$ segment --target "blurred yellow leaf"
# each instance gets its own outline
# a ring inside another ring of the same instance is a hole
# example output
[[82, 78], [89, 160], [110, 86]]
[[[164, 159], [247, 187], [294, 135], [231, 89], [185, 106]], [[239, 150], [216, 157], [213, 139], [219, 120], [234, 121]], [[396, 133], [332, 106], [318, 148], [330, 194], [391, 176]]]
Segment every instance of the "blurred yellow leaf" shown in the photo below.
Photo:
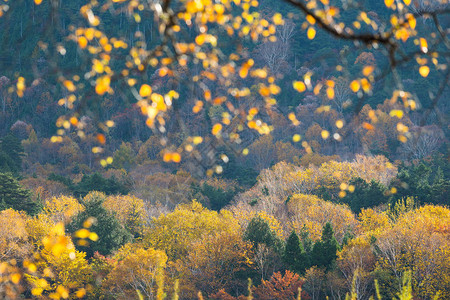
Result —
[[402, 110], [398, 110], [394, 109], [395, 110], [391, 110], [389, 114], [391, 117], [395, 117], [394, 116], [400, 119], [403, 117], [404, 113]]
[[394, 2], [394, 0], [385, 0], [384, 2], [387, 8], [388, 6], [388, 8], [391, 7]]
[[350, 88], [353, 92], [357, 92], [360, 88], [360, 84], [358, 80], [353, 80], [350, 84]]
[[316, 34], [316, 30], [314, 28], [310, 27], [309, 29], [308, 27], [307, 34], [308, 39], [312, 40], [312, 38], [313, 40]]
[[276, 13], [273, 17], [273, 21], [275, 25], [283, 25], [284, 23], [284, 21], [281, 14], [280, 13]]
[[419, 68], [419, 72], [422, 77], [427, 77], [430, 71], [430, 70], [428, 66], [422, 66]]
[[79, 36], [78, 43], [81, 49], [82, 47], [82, 49], [86, 48], [88, 42], [87, 39], [83, 36], [81, 36], [80, 38]]
[[335, 95], [334, 88], [330, 87], [329, 88], [328, 87], [326, 91], [327, 95], [327, 96], [329, 99], [333, 99]]
[[72, 81], [68, 80], [65, 80], [63, 83], [67, 90], [71, 92], [73, 92], [77, 89], [76, 88]]
[[212, 129], [212, 133], [213, 135], [217, 135], [222, 129], [222, 125], [218, 123], [214, 125]]
[[374, 70], [374, 66], [366, 66], [362, 69], [364, 70], [362, 71], [364, 76], [369, 76]]
[[306, 84], [305, 86], [304, 82], [300, 81], [294, 81], [293, 85], [294, 89], [295, 89], [299, 92], [304, 92], [306, 89]]
[[147, 84], [143, 84], [140, 89], [139, 91], [139, 95], [142, 97], [146, 97], [150, 96], [152, 92], [152, 88], [148, 85]]

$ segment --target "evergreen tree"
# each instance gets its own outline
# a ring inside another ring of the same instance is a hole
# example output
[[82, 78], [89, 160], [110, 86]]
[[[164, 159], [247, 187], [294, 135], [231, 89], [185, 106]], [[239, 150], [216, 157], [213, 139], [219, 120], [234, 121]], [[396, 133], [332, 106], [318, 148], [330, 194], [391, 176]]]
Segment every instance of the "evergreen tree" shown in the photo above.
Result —
[[98, 173], [96, 173], [89, 175], [84, 175], [81, 181], [76, 185], [72, 186], [72, 190], [75, 196], [79, 196], [83, 197], [87, 195], [91, 191], [97, 191], [102, 192], [108, 195], [113, 195], [120, 194], [124, 195], [129, 193], [129, 188], [124, 184], [120, 182], [113, 176], [107, 179]]
[[21, 171], [22, 167], [22, 158], [24, 154], [24, 150], [21, 144], [19, 139], [11, 133], [0, 139], [0, 171], [5, 172], [9, 172], [17, 174]]
[[252, 218], [244, 234], [244, 238], [249, 241], [253, 243], [255, 250], [259, 244], [264, 244], [270, 248], [271, 248], [277, 252], [280, 252], [282, 245], [281, 241], [270, 228], [269, 224], [263, 219], [259, 216]]
[[219, 188], [212, 186], [207, 183], [203, 183], [202, 187], [201, 188], [201, 193], [209, 199], [209, 202], [211, 209], [218, 211], [225, 206], [228, 205], [233, 198], [237, 193], [240, 189], [234, 188], [229, 190], [225, 190], [219, 187]]
[[304, 252], [303, 246], [297, 234], [293, 230], [286, 242], [285, 251], [284, 250], [283, 260], [286, 265], [288, 269], [298, 274], [303, 274], [309, 264], [308, 262], [308, 258], [305, 251]]
[[24, 211], [30, 215], [34, 215], [38, 213], [42, 208], [41, 204], [34, 202], [31, 198], [31, 192], [28, 190], [21, 187], [16, 179], [10, 174], [4, 173], [0, 173], [0, 210], [11, 208], [18, 211]]
[[85, 209], [76, 216], [67, 228], [68, 232], [73, 234], [78, 230], [83, 228], [83, 223], [91, 217], [95, 219], [95, 221], [89, 229], [91, 232], [95, 232], [99, 238], [97, 241], [90, 241], [88, 245], [84, 246], [80, 244], [78, 239], [75, 237], [75, 243], [78, 250], [86, 252], [87, 257], [93, 257], [94, 253], [98, 252], [103, 255], [108, 255], [132, 239], [132, 235], [121, 225], [114, 215], [114, 214], [104, 208], [101, 204], [105, 201], [105, 197], [100, 194], [95, 194], [88, 199], [84, 198], [83, 204]]
[[382, 184], [378, 182], [373, 180], [369, 183], [360, 178], [355, 178], [350, 181], [351, 185], [355, 186], [355, 189], [353, 193], [348, 193], [341, 201], [349, 205], [353, 212], [358, 213], [364, 208], [373, 207], [388, 202], [388, 198], [385, 196], [385, 192], [386, 188]]
[[334, 232], [333, 231], [332, 226], [328, 221], [323, 228], [321, 240], [317, 241], [314, 245], [312, 252], [312, 259], [311, 264], [320, 267], [324, 267], [329, 269], [334, 261], [335, 261], [337, 257], [336, 253], [338, 249], [338, 243], [334, 236]]

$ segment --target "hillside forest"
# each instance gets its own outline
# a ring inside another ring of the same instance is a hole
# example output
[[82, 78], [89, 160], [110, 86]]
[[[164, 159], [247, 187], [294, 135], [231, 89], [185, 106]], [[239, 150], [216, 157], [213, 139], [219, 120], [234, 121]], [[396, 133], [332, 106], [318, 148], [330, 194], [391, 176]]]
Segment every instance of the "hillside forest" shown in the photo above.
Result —
[[450, 299], [450, 262], [449, 59], [449, 0], [391, 0], [377, 1], [321, 0], [0, 0], [0, 299], [168, 299], [277, 300]]

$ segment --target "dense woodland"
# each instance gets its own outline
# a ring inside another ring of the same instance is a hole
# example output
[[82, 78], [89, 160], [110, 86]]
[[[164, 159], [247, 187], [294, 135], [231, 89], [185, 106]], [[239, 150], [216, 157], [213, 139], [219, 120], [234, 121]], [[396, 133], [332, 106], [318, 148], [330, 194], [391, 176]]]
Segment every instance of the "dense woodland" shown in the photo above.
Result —
[[[316, 12], [316, 1], [151, 1], [20, 0], [0, 2], [0, 236], [0, 298], [17, 299], [265, 299], [450, 299], [450, 193], [448, 54], [449, 1], [430, 1], [320, 1]], [[353, 26], [355, 39], [325, 30], [337, 10], [338, 21]], [[307, 18], [295, 3], [306, 3], [310, 13]], [[386, 43], [378, 30], [395, 33]], [[376, 37], [368, 43], [357, 34]]]

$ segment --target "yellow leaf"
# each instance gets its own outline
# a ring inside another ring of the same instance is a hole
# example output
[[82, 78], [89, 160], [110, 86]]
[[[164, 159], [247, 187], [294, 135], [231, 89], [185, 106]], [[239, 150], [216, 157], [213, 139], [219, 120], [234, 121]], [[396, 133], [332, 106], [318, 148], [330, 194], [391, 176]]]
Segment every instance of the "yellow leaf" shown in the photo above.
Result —
[[106, 93], [109, 89], [110, 83], [110, 77], [106, 76], [105, 76], [98, 78], [96, 81], [96, 85], [95, 90], [98, 95], [102, 95]]
[[369, 76], [374, 70], [374, 66], [366, 66], [362, 69], [364, 70], [362, 71], [364, 76]]
[[328, 89], [327, 87], [326, 94], [327, 92], [327, 96], [329, 99], [333, 99], [335, 95], [335, 93], [333, 88], [329, 87]]
[[88, 42], [86, 38], [83, 36], [78, 39], [78, 43], [81, 49], [82, 47], [82, 49], [86, 48]]
[[247, 69], [244, 65], [240, 70], [239, 72], [239, 76], [242, 78], [246, 78], [248, 74], [248, 67]]
[[386, 7], [390, 8], [394, 2], [394, 0], [385, 0], [384, 2], [386, 6]]
[[283, 25], [284, 23], [284, 21], [281, 14], [280, 13], [276, 13], [273, 17], [273, 21], [275, 25]]
[[410, 16], [408, 18], [408, 23], [411, 29], [415, 29], [416, 25], [416, 20], [412, 14], [410, 14]]
[[305, 86], [304, 82], [300, 81], [294, 81], [293, 85], [294, 89], [295, 89], [299, 92], [304, 92], [306, 89], [306, 84]]
[[419, 68], [419, 72], [422, 77], [427, 77], [430, 71], [430, 70], [428, 66], [422, 66]]
[[193, 138], [193, 143], [197, 145], [198, 144], [202, 143], [203, 139], [202, 137], [198, 136], [197, 136]]
[[42, 2], [42, 0], [34, 0], [34, 1], [36, 5], [40, 5]]
[[321, 135], [323, 139], [327, 139], [329, 137], [330, 133], [326, 130], [322, 130]]
[[205, 40], [205, 36], [204, 34], [200, 34], [202, 35], [198, 35], [195, 39], [195, 42], [200, 46], [204, 44]]
[[393, 109], [395, 110], [391, 110], [389, 114], [391, 117], [395, 117], [394, 116], [400, 119], [403, 117], [404, 113], [402, 110], [397, 110]]
[[84, 228], [81, 229], [75, 232], [75, 236], [79, 238], [84, 239], [89, 237], [90, 231]]
[[99, 239], [98, 235], [94, 232], [91, 232], [89, 235], [89, 239], [93, 241], [97, 241]]
[[354, 92], [358, 92], [358, 91], [360, 88], [360, 84], [358, 80], [353, 80], [350, 84], [350, 89]]
[[337, 128], [341, 129], [344, 125], [344, 122], [341, 120], [337, 120], [335, 124]]
[[422, 52], [427, 53], [428, 51], [428, 47], [426, 39], [422, 38], [420, 38], [420, 47], [422, 51]]
[[181, 160], [181, 155], [178, 153], [176, 152], [172, 154], [172, 161], [176, 163], [179, 163]]
[[139, 93], [141, 97], [146, 97], [150, 96], [152, 92], [152, 88], [149, 85], [145, 84], [141, 86]]
[[73, 92], [77, 89], [76, 88], [72, 81], [68, 80], [65, 80], [63, 83], [67, 90], [71, 92]]
[[299, 142], [301, 140], [301, 136], [298, 134], [294, 134], [293, 139], [292, 137], [293, 141], [294, 142]]
[[363, 89], [365, 92], [369, 92], [371, 87], [371, 85], [367, 79], [365, 78], [364, 77], [361, 81], [361, 85]]
[[307, 14], [306, 19], [310, 24], [314, 25], [316, 21], [312, 15], [308, 15]]
[[222, 125], [218, 123], [214, 125], [212, 129], [212, 133], [213, 135], [217, 135], [222, 129]]
[[312, 38], [313, 40], [316, 34], [316, 30], [314, 28], [310, 27], [309, 29], [308, 27], [307, 34], [308, 39], [312, 40]]
[[412, 0], [403, 0], [403, 1], [408, 7], [410, 5], [411, 1]]

